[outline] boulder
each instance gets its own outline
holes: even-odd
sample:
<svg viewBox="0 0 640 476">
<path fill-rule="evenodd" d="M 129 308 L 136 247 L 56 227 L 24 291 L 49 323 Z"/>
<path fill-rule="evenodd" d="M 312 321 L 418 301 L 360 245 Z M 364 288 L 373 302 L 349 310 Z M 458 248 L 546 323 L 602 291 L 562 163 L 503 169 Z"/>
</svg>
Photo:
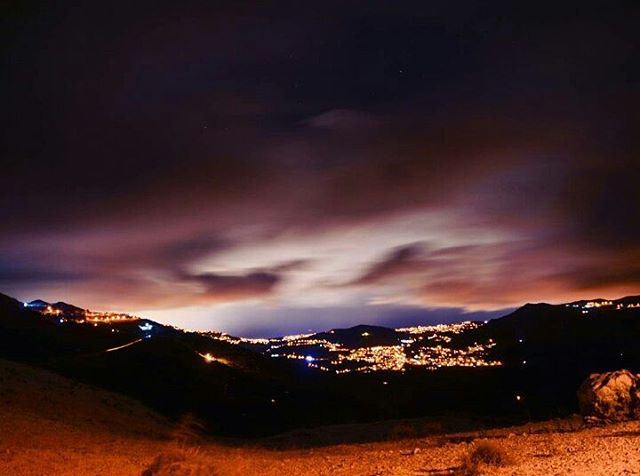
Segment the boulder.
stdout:
<svg viewBox="0 0 640 476">
<path fill-rule="evenodd" d="M 588 421 L 597 422 L 611 422 L 631 420 L 640 418 L 640 376 L 623 369 L 599 374 L 591 374 L 580 386 L 577 393 L 579 406 L 581 415 Z"/>
</svg>

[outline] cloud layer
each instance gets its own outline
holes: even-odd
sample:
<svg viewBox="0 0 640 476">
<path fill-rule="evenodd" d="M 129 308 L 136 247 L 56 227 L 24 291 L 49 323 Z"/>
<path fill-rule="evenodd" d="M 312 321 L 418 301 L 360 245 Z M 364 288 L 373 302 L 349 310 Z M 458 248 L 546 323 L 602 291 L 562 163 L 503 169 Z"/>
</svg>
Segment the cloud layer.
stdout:
<svg viewBox="0 0 640 476">
<path fill-rule="evenodd" d="M 203 325 L 217 328 L 219 314 L 235 316 L 227 329 L 299 330 L 309 326 L 299 309 L 339 309 L 343 319 L 379 309 L 431 309 L 442 306 L 475 311 L 511 307 L 524 302 L 640 292 L 640 159 L 635 124 L 639 124 L 634 6 L 540 3 L 480 5 L 477 1 L 455 9 L 442 2 L 388 6 L 323 4 L 321 9 L 285 8 L 277 3 L 210 5 L 198 2 L 153 4 L 154 16 L 144 3 L 124 7 L 87 5 L 68 11 L 55 7 L 18 9 L 6 18 L 10 39 L 2 55 L 11 68 L 0 84 L 8 116 L 0 178 L 0 290 L 27 299 L 38 297 L 76 302 L 82 306 L 169 313 L 179 323 L 195 304 L 209 309 Z M 257 326 L 256 306 L 271 309 Z"/>
</svg>

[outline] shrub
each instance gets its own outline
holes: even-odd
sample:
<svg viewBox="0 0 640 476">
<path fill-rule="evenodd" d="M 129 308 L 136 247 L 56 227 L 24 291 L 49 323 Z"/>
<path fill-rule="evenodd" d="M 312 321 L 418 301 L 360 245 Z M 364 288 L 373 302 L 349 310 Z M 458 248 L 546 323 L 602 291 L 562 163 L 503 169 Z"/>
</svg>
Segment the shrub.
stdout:
<svg viewBox="0 0 640 476">
<path fill-rule="evenodd" d="M 171 434 L 171 437 L 173 441 L 181 445 L 189 445 L 199 443 L 202 438 L 202 435 L 204 431 L 204 427 L 203 423 L 191 414 L 186 414 L 181 417 Z"/>
<path fill-rule="evenodd" d="M 155 458 L 151 464 L 142 472 L 142 476 L 209 476 L 217 474 L 214 469 L 204 456 L 200 452 L 200 448 L 194 445 L 201 441 L 204 428 L 203 424 L 191 414 L 182 416 L 171 433 L 172 442 L 168 444 L 165 450 Z"/>
<path fill-rule="evenodd" d="M 199 448 L 171 445 L 154 459 L 152 463 L 142 472 L 142 476 L 211 476 L 216 474 L 214 469 L 200 453 Z"/>
<path fill-rule="evenodd" d="M 495 443 L 485 442 L 477 443 L 463 458 L 461 466 L 462 475 L 473 476 L 480 474 L 481 467 L 485 466 L 501 467 L 512 464 L 512 460 L 506 452 Z"/>
</svg>

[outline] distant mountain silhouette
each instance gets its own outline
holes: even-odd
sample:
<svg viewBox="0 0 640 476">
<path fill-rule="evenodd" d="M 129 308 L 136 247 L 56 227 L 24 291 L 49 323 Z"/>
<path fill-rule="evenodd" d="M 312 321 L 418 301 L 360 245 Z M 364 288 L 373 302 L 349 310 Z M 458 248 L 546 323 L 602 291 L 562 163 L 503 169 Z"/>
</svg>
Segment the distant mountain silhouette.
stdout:
<svg viewBox="0 0 640 476">
<path fill-rule="evenodd" d="M 316 333 L 311 338 L 323 339 L 335 343 L 340 343 L 348 347 L 367 347 L 385 345 L 396 345 L 399 339 L 407 335 L 390 328 L 385 327 L 361 324 L 350 328 L 338 329 L 333 329 L 327 332 Z"/>
<path fill-rule="evenodd" d="M 60 301 L 57 302 L 50 305 L 55 309 L 61 310 L 63 313 L 70 314 L 82 314 L 85 310 L 79 307 Z"/>
</svg>

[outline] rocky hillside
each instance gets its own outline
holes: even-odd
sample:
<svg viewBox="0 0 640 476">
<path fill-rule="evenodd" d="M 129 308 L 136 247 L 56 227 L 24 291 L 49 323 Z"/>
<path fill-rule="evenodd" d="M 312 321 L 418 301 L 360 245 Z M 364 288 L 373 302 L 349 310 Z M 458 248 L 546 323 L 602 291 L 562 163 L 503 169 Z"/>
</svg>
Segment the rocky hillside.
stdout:
<svg viewBox="0 0 640 476">
<path fill-rule="evenodd" d="M 414 422 L 394 422 L 397 432 L 394 440 L 376 443 L 331 445 L 297 450 L 297 446 L 305 437 L 320 442 L 330 434 L 351 434 L 377 431 L 376 426 L 337 427 L 315 430 L 316 434 L 291 433 L 275 439 L 246 442 L 229 440 L 213 442 L 200 439 L 192 434 L 181 440 L 181 425 L 172 423 L 147 409 L 134 400 L 80 384 L 48 372 L 0 360 L 0 473 L 18 476 L 49 474 L 64 475 L 92 474 L 113 475 L 266 475 L 374 475 L 459 474 L 524 475 L 557 474 L 621 475 L 637 474 L 640 469 L 640 423 L 634 422 L 588 428 L 577 418 L 531 424 L 517 427 L 462 433 L 442 433 L 433 424 L 431 434 L 417 438 L 408 430 Z"/>
</svg>

